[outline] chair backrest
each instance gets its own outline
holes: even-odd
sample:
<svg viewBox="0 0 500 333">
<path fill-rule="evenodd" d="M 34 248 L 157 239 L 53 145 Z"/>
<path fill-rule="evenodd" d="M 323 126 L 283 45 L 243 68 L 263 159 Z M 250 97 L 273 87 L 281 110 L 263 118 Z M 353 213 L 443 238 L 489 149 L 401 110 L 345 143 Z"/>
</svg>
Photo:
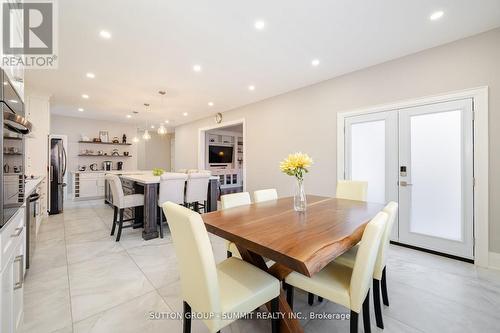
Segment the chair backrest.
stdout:
<svg viewBox="0 0 500 333">
<path fill-rule="evenodd" d="M 204 224 L 200 214 L 194 212 L 182 206 L 167 201 L 163 206 L 163 209 L 168 222 L 177 258 L 180 274 L 182 297 L 192 308 L 193 312 L 221 314 L 221 308 L 219 286 L 215 260 L 213 254 L 212 247 Z M 212 332 L 218 319 L 204 320 L 208 327 Z"/>
<path fill-rule="evenodd" d="M 208 196 L 208 187 L 210 175 L 206 173 L 188 173 L 188 176 L 186 186 L 186 202 L 189 203 L 202 201 L 206 201 Z"/>
<path fill-rule="evenodd" d="M 379 212 L 366 226 L 357 253 L 352 273 L 350 284 L 351 309 L 360 314 L 361 307 L 370 287 L 374 271 L 374 268 L 381 240 L 388 218 L 387 212 Z"/>
<path fill-rule="evenodd" d="M 382 210 L 388 214 L 388 220 L 384 232 L 382 236 L 380 247 L 377 258 L 374 271 L 373 277 L 378 280 L 381 280 L 382 276 L 382 272 L 385 266 L 386 266 L 387 254 L 390 242 L 390 238 L 395 221 L 397 216 L 398 210 L 398 203 L 394 202 L 391 202 Z"/>
<path fill-rule="evenodd" d="M 222 209 L 226 209 L 239 206 L 247 205 L 251 204 L 250 194 L 247 192 L 241 192 L 239 193 L 229 194 L 221 196 L 221 207 Z"/>
<path fill-rule="evenodd" d="M 189 174 L 190 173 L 198 173 L 198 169 L 189 169 L 185 172 Z"/>
<path fill-rule="evenodd" d="M 263 190 L 258 190 L 253 193 L 255 203 L 261 202 L 274 200 L 278 199 L 277 189 L 265 189 Z"/>
<path fill-rule="evenodd" d="M 178 168 L 177 173 L 187 173 L 188 171 L 188 169 L 179 169 Z"/>
<path fill-rule="evenodd" d="M 175 203 L 180 204 L 184 203 L 184 197 L 185 183 L 188 177 L 188 175 L 184 173 L 165 173 L 160 176 L 159 194 L 158 205 L 161 206 L 164 202 L 170 201 Z"/>
<path fill-rule="evenodd" d="M 364 181 L 341 180 L 337 180 L 336 195 L 337 198 L 344 199 L 362 201 L 366 201 L 367 195 L 368 182 Z"/>
<path fill-rule="evenodd" d="M 112 174 L 106 174 L 105 178 L 108 182 L 109 183 L 112 194 L 113 200 L 113 205 L 119 208 L 123 208 L 124 204 L 124 194 L 123 189 L 120 178 L 116 175 Z"/>
</svg>

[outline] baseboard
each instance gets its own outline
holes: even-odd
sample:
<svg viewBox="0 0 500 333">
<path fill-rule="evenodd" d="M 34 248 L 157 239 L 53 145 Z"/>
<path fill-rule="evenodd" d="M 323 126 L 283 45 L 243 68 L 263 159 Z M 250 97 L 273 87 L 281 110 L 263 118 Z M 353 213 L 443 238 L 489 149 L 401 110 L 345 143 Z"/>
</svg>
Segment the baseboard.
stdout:
<svg viewBox="0 0 500 333">
<path fill-rule="evenodd" d="M 500 270 L 500 253 L 493 252 L 489 252 L 489 263 L 488 267 L 494 269 Z"/>
</svg>

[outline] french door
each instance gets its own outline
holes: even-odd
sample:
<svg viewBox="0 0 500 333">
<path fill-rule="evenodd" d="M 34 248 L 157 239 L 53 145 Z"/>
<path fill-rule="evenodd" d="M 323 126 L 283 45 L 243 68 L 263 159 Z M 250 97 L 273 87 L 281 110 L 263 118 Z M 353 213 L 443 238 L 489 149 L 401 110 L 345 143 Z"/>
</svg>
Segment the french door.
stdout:
<svg viewBox="0 0 500 333">
<path fill-rule="evenodd" d="M 392 236 L 394 241 L 473 260 L 473 135 L 472 98 L 454 101 L 438 103 L 403 109 L 345 118 L 345 179 L 362 180 L 368 181 L 368 201 L 387 202 L 393 200 L 399 202 L 399 218 Z"/>
</svg>

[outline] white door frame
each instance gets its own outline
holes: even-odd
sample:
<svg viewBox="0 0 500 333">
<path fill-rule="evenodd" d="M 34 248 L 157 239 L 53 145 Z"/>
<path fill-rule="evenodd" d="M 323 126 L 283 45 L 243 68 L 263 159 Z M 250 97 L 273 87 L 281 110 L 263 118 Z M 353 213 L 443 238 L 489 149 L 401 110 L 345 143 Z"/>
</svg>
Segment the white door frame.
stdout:
<svg viewBox="0 0 500 333">
<path fill-rule="evenodd" d="M 489 161 L 488 116 L 488 86 L 441 94 L 429 96 L 361 109 L 337 113 L 337 179 L 344 179 L 345 153 L 344 148 L 345 126 L 345 117 L 402 109 L 436 103 L 468 98 L 473 98 L 474 108 L 474 177 L 475 182 L 474 193 L 474 253 L 475 257 L 474 262 L 476 266 L 489 267 L 489 187 L 488 183 Z"/>
<path fill-rule="evenodd" d="M 246 132 L 245 118 L 242 119 L 224 122 L 211 126 L 204 127 L 198 129 L 198 169 L 205 169 L 206 167 L 205 161 L 206 143 L 206 137 L 205 132 L 210 130 L 219 129 L 225 127 L 237 125 L 242 125 L 243 131 L 243 163 L 242 167 L 243 187 L 243 191 L 246 191 L 247 186 L 246 177 L 246 149 L 247 145 Z"/>
</svg>

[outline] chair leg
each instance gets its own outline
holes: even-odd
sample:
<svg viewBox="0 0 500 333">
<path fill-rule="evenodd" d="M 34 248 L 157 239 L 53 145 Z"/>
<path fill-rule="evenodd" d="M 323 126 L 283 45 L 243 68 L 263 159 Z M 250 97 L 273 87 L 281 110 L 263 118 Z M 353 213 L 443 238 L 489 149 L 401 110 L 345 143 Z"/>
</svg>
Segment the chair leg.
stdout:
<svg viewBox="0 0 500 333">
<path fill-rule="evenodd" d="M 186 302 L 184 300 L 183 305 L 183 312 L 184 310 L 183 317 L 183 333 L 190 333 L 191 331 L 191 309 L 190 305 Z"/>
<path fill-rule="evenodd" d="M 163 213 L 161 209 L 160 211 L 160 227 L 159 225 L 160 233 L 160 238 L 163 238 L 164 237 L 163 230 Z"/>
<path fill-rule="evenodd" d="M 114 209 L 113 219 L 113 223 L 110 235 L 113 236 L 114 234 L 117 221 L 118 209 L 117 207 L 113 207 Z"/>
<path fill-rule="evenodd" d="M 382 273 L 381 286 L 382 292 L 382 296 L 383 302 L 385 306 L 389 306 L 388 294 L 387 289 L 386 271 L 386 267 L 385 266 Z"/>
<path fill-rule="evenodd" d="M 351 310 L 350 315 L 350 333 L 358 333 L 358 313 L 354 312 L 356 311 Z"/>
<path fill-rule="evenodd" d="M 368 289 L 367 295 L 363 303 L 363 307 L 362 305 L 363 311 L 363 320 L 364 332 L 367 333 L 371 333 L 370 315 L 369 298 L 370 292 Z"/>
<path fill-rule="evenodd" d="M 293 305 L 294 299 L 293 301 L 294 295 L 294 287 L 291 285 L 284 283 L 284 286 L 286 286 L 286 298 L 287 302 L 289 305 L 291 310 L 293 311 Z"/>
<path fill-rule="evenodd" d="M 373 279 L 373 292 L 374 308 L 377 327 L 384 329 L 383 318 L 381 309 L 380 296 L 380 281 L 376 279 Z"/>
<path fill-rule="evenodd" d="M 118 230 L 117 235 L 116 242 L 120 242 L 119 241 L 121 237 L 122 230 L 123 224 L 123 219 L 124 209 L 120 209 L 119 212 Z"/>
<path fill-rule="evenodd" d="M 318 300 L 320 303 L 323 302 L 323 297 L 319 296 L 318 295 Z"/>
<path fill-rule="evenodd" d="M 308 295 L 308 303 L 311 307 L 313 305 L 314 301 L 314 296 L 315 296 L 314 294 L 309 292 Z"/>
<path fill-rule="evenodd" d="M 279 296 L 278 296 L 271 301 L 272 323 L 272 333 L 279 333 L 280 329 L 279 306 Z"/>
</svg>

